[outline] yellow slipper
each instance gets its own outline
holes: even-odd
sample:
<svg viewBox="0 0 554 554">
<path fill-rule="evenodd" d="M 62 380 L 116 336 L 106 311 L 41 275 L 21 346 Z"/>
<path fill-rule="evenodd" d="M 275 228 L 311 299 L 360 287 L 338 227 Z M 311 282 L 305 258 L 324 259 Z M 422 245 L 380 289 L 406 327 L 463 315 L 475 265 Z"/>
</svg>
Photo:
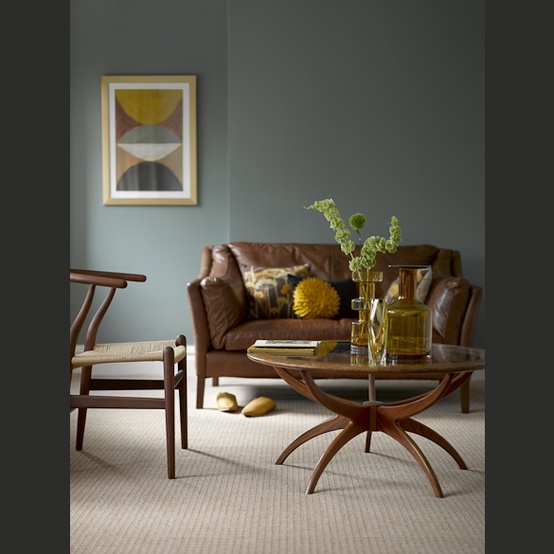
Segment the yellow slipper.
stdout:
<svg viewBox="0 0 554 554">
<path fill-rule="evenodd" d="M 276 405 L 274 401 L 267 397 L 257 397 L 248 403 L 242 410 L 242 414 L 246 416 L 260 416 L 266 414 L 266 413 L 275 409 Z"/>
<path fill-rule="evenodd" d="M 238 410 L 238 406 L 237 401 L 235 395 L 228 393 L 224 392 L 217 395 L 217 406 L 219 411 L 226 412 L 235 412 Z"/>
</svg>

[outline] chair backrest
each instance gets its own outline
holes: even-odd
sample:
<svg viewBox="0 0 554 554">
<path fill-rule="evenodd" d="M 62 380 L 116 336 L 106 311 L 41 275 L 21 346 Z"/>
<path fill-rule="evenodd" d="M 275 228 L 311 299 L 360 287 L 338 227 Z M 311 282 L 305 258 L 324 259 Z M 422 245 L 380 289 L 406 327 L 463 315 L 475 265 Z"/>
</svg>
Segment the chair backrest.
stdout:
<svg viewBox="0 0 554 554">
<path fill-rule="evenodd" d="M 85 338 L 84 349 L 88 350 L 94 347 L 100 325 L 113 299 L 117 289 L 127 288 L 128 281 L 142 282 L 146 281 L 146 276 L 141 274 L 124 273 L 104 271 L 76 269 L 70 269 L 70 283 L 76 283 L 88 285 L 88 290 L 80 308 L 70 328 L 70 359 L 74 356 L 80 336 L 94 301 L 98 287 L 102 287 L 105 293 L 103 300 L 92 317 L 88 325 Z"/>
</svg>

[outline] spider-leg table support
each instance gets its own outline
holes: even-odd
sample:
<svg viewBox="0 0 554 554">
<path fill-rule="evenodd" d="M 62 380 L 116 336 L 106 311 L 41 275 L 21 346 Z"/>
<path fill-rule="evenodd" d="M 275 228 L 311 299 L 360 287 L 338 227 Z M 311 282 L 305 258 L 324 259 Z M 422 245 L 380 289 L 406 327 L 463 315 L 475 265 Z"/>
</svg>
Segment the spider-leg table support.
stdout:
<svg viewBox="0 0 554 554">
<path fill-rule="evenodd" d="M 440 485 L 433 469 L 421 449 L 408 433 L 419 435 L 435 443 L 451 455 L 461 469 L 467 469 L 465 462 L 453 446 L 442 435 L 411 417 L 417 414 L 423 412 L 442 398 L 457 389 L 470 378 L 472 372 L 446 373 L 436 388 L 430 391 L 408 399 L 387 403 L 378 402 L 374 399 L 361 403 L 326 393 L 317 386 L 309 371 L 300 370 L 300 378 L 294 375 L 285 368 L 275 367 L 276 371 L 281 378 L 302 395 L 318 403 L 336 414 L 297 437 L 281 454 L 275 463 L 280 466 L 293 451 L 306 442 L 315 437 L 332 431 L 341 430 L 339 434 L 334 438 L 319 460 L 311 477 L 305 494 L 312 494 L 322 473 L 331 460 L 344 445 L 361 433 L 367 432 L 366 453 L 370 450 L 371 432 L 381 431 L 396 440 L 410 452 L 428 477 L 435 496 L 439 498 L 444 497 Z"/>
</svg>

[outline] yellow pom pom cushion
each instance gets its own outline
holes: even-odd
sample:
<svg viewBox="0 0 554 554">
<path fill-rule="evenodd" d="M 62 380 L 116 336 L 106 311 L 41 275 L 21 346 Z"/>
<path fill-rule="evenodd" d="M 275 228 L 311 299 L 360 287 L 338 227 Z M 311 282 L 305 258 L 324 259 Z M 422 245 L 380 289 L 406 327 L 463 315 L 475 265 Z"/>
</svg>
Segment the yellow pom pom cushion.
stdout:
<svg viewBox="0 0 554 554">
<path fill-rule="evenodd" d="M 293 293 L 293 312 L 300 318 L 304 319 L 327 318 L 332 318 L 338 313 L 340 304 L 340 298 L 338 293 L 334 287 L 327 282 L 316 277 L 307 277 L 298 283 Z"/>
<path fill-rule="evenodd" d="M 346 279 L 344 280 L 333 280 L 325 281 L 328 283 L 338 292 L 340 300 L 339 309 L 333 318 L 334 319 L 349 318 L 358 319 L 358 312 L 351 309 L 351 301 L 358 296 L 357 284 L 351 279 Z M 295 276 L 289 275 L 288 282 L 292 285 L 293 297 L 294 295 L 294 290 L 299 283 L 307 277 L 301 276 Z"/>
<path fill-rule="evenodd" d="M 432 281 L 432 271 L 430 266 L 428 270 L 424 270 L 418 269 L 416 278 L 417 280 L 416 295 L 416 299 L 420 302 L 424 303 L 427 297 Z M 399 294 L 399 278 L 396 278 L 391 284 L 386 294 L 386 302 L 389 303 L 395 302 L 398 298 Z"/>
</svg>

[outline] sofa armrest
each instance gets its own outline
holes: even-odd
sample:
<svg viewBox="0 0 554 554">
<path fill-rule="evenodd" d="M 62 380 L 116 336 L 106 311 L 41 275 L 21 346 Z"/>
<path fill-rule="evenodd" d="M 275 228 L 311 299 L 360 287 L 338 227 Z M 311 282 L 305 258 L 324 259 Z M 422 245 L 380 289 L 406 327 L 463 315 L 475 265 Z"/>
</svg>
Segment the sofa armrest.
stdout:
<svg viewBox="0 0 554 554">
<path fill-rule="evenodd" d="M 203 358 L 210 347 L 210 339 L 209 326 L 206 311 L 203 300 L 201 290 L 201 284 L 202 278 L 199 277 L 187 283 L 187 291 L 193 324 L 195 350 L 197 359 Z"/>
<path fill-rule="evenodd" d="M 209 330 L 209 334 L 213 348 L 218 349 L 223 349 L 225 345 L 225 336 L 228 330 L 235 327 L 244 320 L 248 309 L 245 295 L 243 282 L 219 277 L 204 277 L 200 283 L 200 288 Z"/>
<path fill-rule="evenodd" d="M 470 297 L 471 286 L 468 280 L 462 277 L 445 276 L 434 280 L 425 303 L 431 308 L 433 321 L 433 342 L 457 345 L 461 345 L 462 330 Z"/>
<path fill-rule="evenodd" d="M 461 329 L 460 342 L 460 346 L 473 346 L 473 335 L 478 313 L 480 307 L 483 290 L 480 286 L 475 285 L 471 285 L 470 290 L 470 295 Z"/>
</svg>

